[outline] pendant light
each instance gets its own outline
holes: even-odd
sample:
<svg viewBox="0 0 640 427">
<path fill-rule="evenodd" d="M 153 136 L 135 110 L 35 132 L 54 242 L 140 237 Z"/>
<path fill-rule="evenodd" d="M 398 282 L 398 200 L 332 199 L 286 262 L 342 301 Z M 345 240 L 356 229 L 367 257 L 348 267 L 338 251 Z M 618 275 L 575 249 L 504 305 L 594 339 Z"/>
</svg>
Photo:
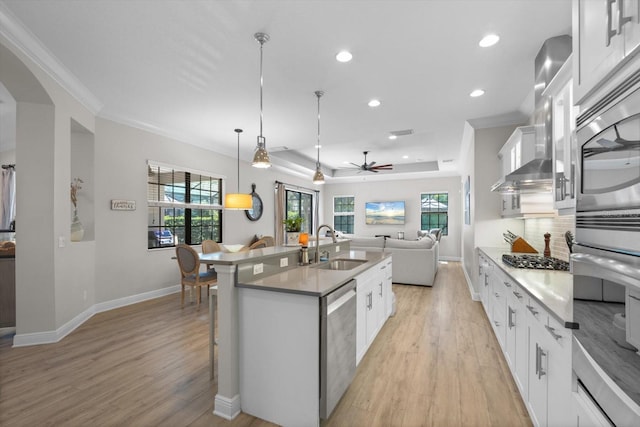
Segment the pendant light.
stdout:
<svg viewBox="0 0 640 427">
<path fill-rule="evenodd" d="M 269 35 L 264 33 L 256 33 L 254 36 L 256 40 L 260 43 L 260 134 L 257 138 L 257 144 L 252 163 L 252 167 L 263 168 L 269 168 L 271 165 L 268 153 L 266 149 L 266 141 L 262 134 L 263 126 L 263 76 L 262 72 L 263 54 L 263 46 L 269 39 Z"/>
<path fill-rule="evenodd" d="M 240 134 L 244 131 L 241 129 L 237 129 L 233 130 L 237 133 L 237 185 L 238 190 L 237 193 L 229 193 L 225 194 L 225 201 L 224 205 L 225 209 L 232 210 L 248 210 L 252 209 L 252 195 L 239 193 L 240 179 L 240 164 L 239 160 L 240 152 L 239 148 L 240 144 Z"/>
<path fill-rule="evenodd" d="M 318 122 L 317 137 L 317 145 L 316 143 L 317 153 L 316 170 L 313 177 L 313 184 L 324 184 L 325 182 L 324 176 L 321 169 L 320 158 L 320 146 L 321 148 L 320 141 L 320 97 L 325 93 L 322 91 L 316 91 L 315 94 L 317 96 L 318 114 L 317 118 Z"/>
</svg>

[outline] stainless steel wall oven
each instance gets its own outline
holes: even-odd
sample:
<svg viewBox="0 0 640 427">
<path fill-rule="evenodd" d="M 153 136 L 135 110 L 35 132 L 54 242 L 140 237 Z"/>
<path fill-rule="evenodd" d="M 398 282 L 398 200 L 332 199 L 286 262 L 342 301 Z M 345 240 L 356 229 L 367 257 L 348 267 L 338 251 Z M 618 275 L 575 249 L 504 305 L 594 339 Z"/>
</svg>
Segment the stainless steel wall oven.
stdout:
<svg viewBox="0 0 640 427">
<path fill-rule="evenodd" d="M 586 393 L 597 408 L 605 425 L 640 426 L 640 316 L 640 70 L 579 117 L 576 135 L 579 158 L 577 179 L 576 230 L 571 265 L 574 281 L 574 319 L 580 327 L 574 332 L 573 367 L 578 386 L 577 394 Z"/>
</svg>

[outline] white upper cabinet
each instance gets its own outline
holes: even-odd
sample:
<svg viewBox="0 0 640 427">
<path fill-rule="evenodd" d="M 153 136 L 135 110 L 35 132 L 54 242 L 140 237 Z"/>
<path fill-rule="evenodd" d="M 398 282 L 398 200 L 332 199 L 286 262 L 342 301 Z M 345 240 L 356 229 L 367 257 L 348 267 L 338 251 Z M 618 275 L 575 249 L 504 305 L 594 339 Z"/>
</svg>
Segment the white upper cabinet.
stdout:
<svg viewBox="0 0 640 427">
<path fill-rule="evenodd" d="M 574 0 L 573 9 L 573 51 L 575 56 L 574 71 L 574 91 L 575 101 L 578 105 L 615 70 L 626 61 L 623 61 L 636 53 L 640 41 L 640 17 L 638 0 Z"/>
<path fill-rule="evenodd" d="M 545 92 L 551 104 L 553 149 L 553 199 L 554 207 L 561 214 L 575 214 L 575 182 L 577 161 L 576 135 L 575 130 L 577 111 L 573 101 L 573 81 L 571 76 L 572 68 L 572 56 L 570 56 L 555 76 Z"/>
</svg>

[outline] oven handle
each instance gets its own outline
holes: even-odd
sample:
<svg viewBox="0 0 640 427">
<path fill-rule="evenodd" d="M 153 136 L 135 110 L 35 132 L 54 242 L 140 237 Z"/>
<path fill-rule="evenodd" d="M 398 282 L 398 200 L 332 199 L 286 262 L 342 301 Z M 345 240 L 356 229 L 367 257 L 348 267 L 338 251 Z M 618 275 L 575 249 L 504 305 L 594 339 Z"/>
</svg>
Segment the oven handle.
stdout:
<svg viewBox="0 0 640 427">
<path fill-rule="evenodd" d="M 584 253 L 574 253 L 571 256 L 571 267 L 573 275 L 581 275 L 594 277 L 615 282 L 622 285 L 631 286 L 640 289 L 640 268 L 631 265 L 612 258 L 596 255 Z"/>
</svg>

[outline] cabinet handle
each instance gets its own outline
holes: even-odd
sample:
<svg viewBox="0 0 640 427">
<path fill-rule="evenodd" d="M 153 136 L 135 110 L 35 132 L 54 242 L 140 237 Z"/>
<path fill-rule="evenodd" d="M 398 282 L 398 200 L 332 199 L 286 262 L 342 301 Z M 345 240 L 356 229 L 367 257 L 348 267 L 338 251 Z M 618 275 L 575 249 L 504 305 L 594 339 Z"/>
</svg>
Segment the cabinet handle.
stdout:
<svg viewBox="0 0 640 427">
<path fill-rule="evenodd" d="M 539 351 L 539 362 L 538 375 L 538 379 L 541 379 L 542 376 L 546 375 L 546 371 L 543 369 L 542 358 L 547 356 L 547 353 L 544 352 L 542 348 L 543 347 L 538 347 Z"/>
<path fill-rule="evenodd" d="M 506 201 L 504 198 L 502 201 L 502 211 L 505 211 L 506 209 Z"/>
<path fill-rule="evenodd" d="M 485 286 L 488 286 L 488 276 L 489 275 L 485 274 L 485 278 L 484 282 Z"/>
<path fill-rule="evenodd" d="M 513 294 L 519 299 L 522 299 L 522 294 L 518 293 L 520 292 L 514 291 L 513 290 Z"/>
<path fill-rule="evenodd" d="M 513 315 L 515 314 L 515 310 L 513 310 L 509 305 L 508 310 L 508 325 L 509 329 L 512 329 L 515 325 L 514 321 L 513 320 Z"/>
<path fill-rule="evenodd" d="M 610 46 L 612 37 L 613 37 L 617 34 L 617 30 L 612 29 L 613 12 L 612 14 L 613 5 L 617 0 L 607 0 L 606 6 L 607 12 L 606 45 L 608 47 Z"/>
<path fill-rule="evenodd" d="M 540 366 L 540 348 L 537 342 L 536 345 L 536 350 L 535 369 L 535 374 L 538 375 Z"/>
<path fill-rule="evenodd" d="M 386 269 L 386 265 L 384 265 L 380 267 L 381 270 Z"/>
<path fill-rule="evenodd" d="M 498 321 L 494 321 L 494 323 L 496 327 L 500 327 L 500 323 Z"/>
<path fill-rule="evenodd" d="M 517 196 L 513 195 L 511 197 L 511 207 L 512 209 L 516 209 L 516 197 Z"/>
<path fill-rule="evenodd" d="M 512 286 L 509 282 L 505 281 L 503 282 L 506 287 L 510 287 Z"/>
<path fill-rule="evenodd" d="M 539 312 L 535 309 L 536 308 L 530 305 L 526 305 L 526 306 L 529 310 L 534 316 L 537 316 Z"/>
<path fill-rule="evenodd" d="M 500 298 L 500 294 L 496 292 L 495 294 L 494 292 L 494 294 L 496 298 Z"/>
<path fill-rule="evenodd" d="M 379 296 L 382 297 L 383 295 L 383 283 L 381 283 L 383 282 L 379 283 L 380 290 L 379 292 Z"/>
<path fill-rule="evenodd" d="M 618 29 L 617 34 L 620 35 L 622 34 L 622 27 L 627 23 L 632 21 L 632 17 L 630 16 L 624 16 L 624 0 L 621 0 L 617 3 L 619 3 L 618 10 Z"/>
<path fill-rule="evenodd" d="M 552 336 L 556 341 L 563 337 L 561 335 L 555 333 L 555 328 L 545 325 L 545 327 Z"/>
</svg>

